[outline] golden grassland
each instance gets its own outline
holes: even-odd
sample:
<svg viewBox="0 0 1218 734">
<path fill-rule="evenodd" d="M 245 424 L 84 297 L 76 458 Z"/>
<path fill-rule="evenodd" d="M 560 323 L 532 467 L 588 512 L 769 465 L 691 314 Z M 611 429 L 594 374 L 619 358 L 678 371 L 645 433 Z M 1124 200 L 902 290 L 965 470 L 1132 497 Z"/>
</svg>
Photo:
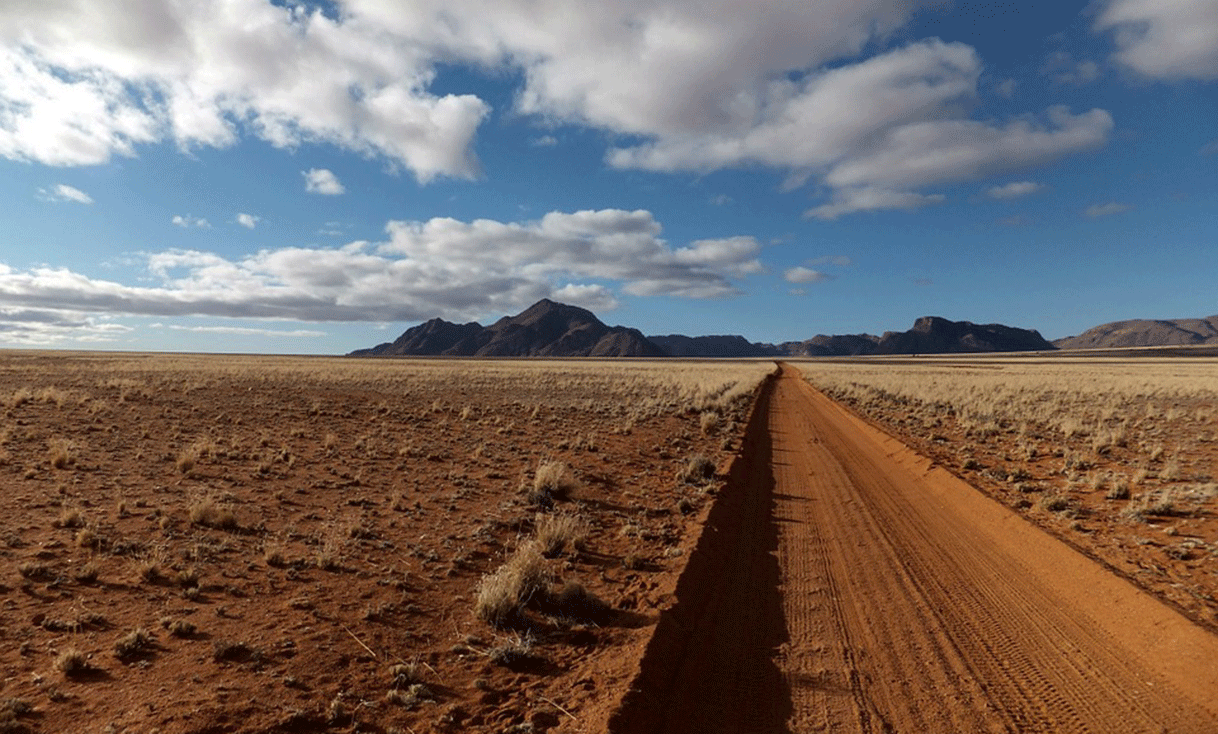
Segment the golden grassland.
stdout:
<svg viewBox="0 0 1218 734">
<path fill-rule="evenodd" d="M 1063 358 L 953 355 L 937 357 L 802 361 L 798 364 L 807 380 L 1002 501 L 1186 609 L 1200 622 L 1218 623 L 1218 483 L 1218 358 Z"/>
</svg>

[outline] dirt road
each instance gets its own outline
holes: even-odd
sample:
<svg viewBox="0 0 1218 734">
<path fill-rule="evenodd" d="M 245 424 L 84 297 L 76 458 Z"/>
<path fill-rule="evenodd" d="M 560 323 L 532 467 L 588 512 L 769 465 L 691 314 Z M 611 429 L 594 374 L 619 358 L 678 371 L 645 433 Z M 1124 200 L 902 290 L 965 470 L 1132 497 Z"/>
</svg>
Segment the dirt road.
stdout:
<svg viewBox="0 0 1218 734">
<path fill-rule="evenodd" d="M 677 588 L 677 602 L 661 622 L 634 687 L 611 725 L 614 731 L 633 732 L 1218 732 L 1218 639 L 1169 608 L 854 417 L 803 382 L 796 370 L 786 366 L 759 400 L 746 447 Z"/>
</svg>

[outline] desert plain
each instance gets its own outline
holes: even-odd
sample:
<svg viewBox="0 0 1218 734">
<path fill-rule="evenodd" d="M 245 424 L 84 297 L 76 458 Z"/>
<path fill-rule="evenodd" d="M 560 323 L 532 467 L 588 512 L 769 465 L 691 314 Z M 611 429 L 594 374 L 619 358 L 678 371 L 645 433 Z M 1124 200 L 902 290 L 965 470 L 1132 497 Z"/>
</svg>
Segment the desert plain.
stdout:
<svg viewBox="0 0 1218 734">
<path fill-rule="evenodd" d="M 1010 357 L 773 361 L 370 359 L 95 353 L 0 353 L 0 636 L 0 732 L 222 732 L 1165 731 L 1208 732 L 1218 727 L 1218 512 L 1213 473 L 1218 451 L 1218 362 L 1204 359 L 1074 360 Z"/>
</svg>

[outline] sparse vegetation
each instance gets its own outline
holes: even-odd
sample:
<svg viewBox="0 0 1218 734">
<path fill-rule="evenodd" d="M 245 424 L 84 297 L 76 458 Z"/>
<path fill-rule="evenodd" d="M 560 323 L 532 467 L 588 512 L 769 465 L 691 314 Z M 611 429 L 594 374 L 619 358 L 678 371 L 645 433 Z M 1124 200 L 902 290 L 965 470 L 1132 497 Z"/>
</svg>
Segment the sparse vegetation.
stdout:
<svg viewBox="0 0 1218 734">
<path fill-rule="evenodd" d="M 151 633 L 143 627 L 134 629 L 116 641 L 114 647 L 115 654 L 119 659 L 125 660 L 144 655 L 150 651 L 154 643 Z"/>
<path fill-rule="evenodd" d="M 236 515 L 232 508 L 214 497 L 205 497 L 196 501 L 189 509 L 189 516 L 191 523 L 201 526 L 219 529 L 234 530 L 239 527 Z"/>
<path fill-rule="evenodd" d="M 525 605 L 546 588 L 552 577 L 546 568 L 541 546 L 534 540 L 520 546 L 504 564 L 494 572 L 483 577 L 478 589 L 474 610 L 477 617 L 495 626 L 509 626 L 519 621 Z"/>
<path fill-rule="evenodd" d="M 61 652 L 55 661 L 55 668 L 68 678 L 84 676 L 92 672 L 93 668 L 87 656 L 82 652 L 74 648 L 70 648 Z"/>
</svg>

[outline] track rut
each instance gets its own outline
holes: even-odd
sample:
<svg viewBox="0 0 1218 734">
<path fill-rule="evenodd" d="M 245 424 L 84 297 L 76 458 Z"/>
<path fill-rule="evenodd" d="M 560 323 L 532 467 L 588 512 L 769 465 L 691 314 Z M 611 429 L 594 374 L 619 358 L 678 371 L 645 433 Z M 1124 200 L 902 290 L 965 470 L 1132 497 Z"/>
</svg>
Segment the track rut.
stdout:
<svg viewBox="0 0 1218 734">
<path fill-rule="evenodd" d="M 613 732 L 1176 732 L 1208 734 L 1218 731 L 1218 638 L 847 412 L 803 381 L 797 370 L 785 363 L 757 401 L 743 452 L 677 587 L 677 602 L 658 625 L 633 688 L 610 725 Z"/>
</svg>

